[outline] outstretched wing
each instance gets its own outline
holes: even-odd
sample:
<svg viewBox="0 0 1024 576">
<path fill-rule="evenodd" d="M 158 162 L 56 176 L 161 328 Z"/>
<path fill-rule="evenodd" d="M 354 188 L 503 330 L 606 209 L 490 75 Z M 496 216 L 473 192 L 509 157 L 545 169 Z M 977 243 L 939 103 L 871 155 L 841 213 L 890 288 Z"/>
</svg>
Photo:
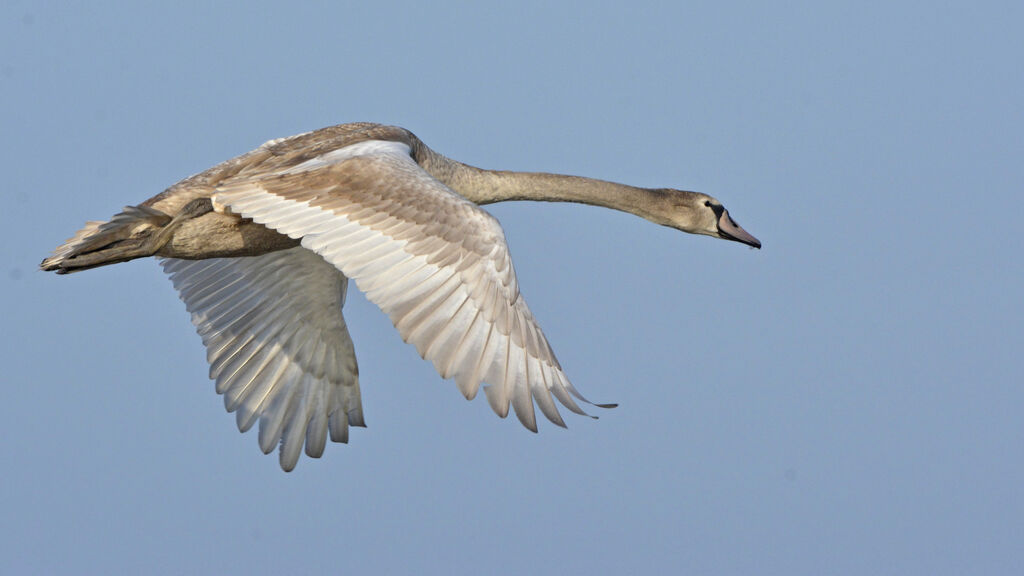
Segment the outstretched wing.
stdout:
<svg viewBox="0 0 1024 576">
<path fill-rule="evenodd" d="M 347 442 L 349 425 L 364 426 L 354 349 L 342 313 L 348 280 L 336 268 L 311 251 L 298 247 L 254 257 L 197 260 L 161 259 L 161 263 L 187 307 L 207 349 L 210 372 L 229 412 L 235 412 L 239 430 L 245 432 L 259 420 L 259 445 L 265 454 L 280 444 L 280 465 L 287 472 L 295 467 L 304 443 L 307 455 L 316 458 L 322 455 L 329 430 L 332 441 Z"/>
<path fill-rule="evenodd" d="M 215 194 L 214 201 L 247 218 L 294 238 L 301 238 L 302 246 L 320 255 L 348 277 L 389 316 L 404 340 L 415 346 L 422 357 L 430 361 L 443 378 L 454 378 L 460 391 L 471 400 L 483 382 L 490 405 L 499 416 L 506 417 L 510 404 L 523 425 L 536 432 L 534 401 L 552 422 L 564 426 L 551 396 L 576 413 L 584 413 L 569 394 L 583 400 L 568 381 L 519 290 L 502 228 L 493 217 L 440 183 L 414 162 L 405 143 L 386 141 L 365 141 L 312 158 L 292 167 L 255 178 L 222 185 Z"/>
</svg>

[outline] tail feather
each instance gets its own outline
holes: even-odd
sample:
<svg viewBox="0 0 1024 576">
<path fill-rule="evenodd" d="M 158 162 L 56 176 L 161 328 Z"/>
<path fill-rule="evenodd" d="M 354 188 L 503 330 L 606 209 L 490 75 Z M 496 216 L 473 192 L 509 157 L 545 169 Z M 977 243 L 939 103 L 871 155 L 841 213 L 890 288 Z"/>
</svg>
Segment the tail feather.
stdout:
<svg viewBox="0 0 1024 576">
<path fill-rule="evenodd" d="M 171 217 L 160 211 L 147 206 L 126 206 L 122 212 L 116 215 L 109 222 L 91 221 L 54 251 L 53 255 L 43 260 L 40 266 L 42 270 L 64 274 L 115 263 L 151 255 L 150 244 L 147 240 L 171 221 Z"/>
</svg>

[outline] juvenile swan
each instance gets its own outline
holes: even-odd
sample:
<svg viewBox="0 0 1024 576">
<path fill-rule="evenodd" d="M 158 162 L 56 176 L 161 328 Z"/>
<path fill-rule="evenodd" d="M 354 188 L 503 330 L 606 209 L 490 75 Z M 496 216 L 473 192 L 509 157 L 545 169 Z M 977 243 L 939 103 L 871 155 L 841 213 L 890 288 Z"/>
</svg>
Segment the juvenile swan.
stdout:
<svg viewBox="0 0 1024 576">
<path fill-rule="evenodd" d="M 320 458 L 327 440 L 347 443 L 349 426 L 364 426 L 355 352 L 342 312 L 349 277 L 389 317 L 403 338 L 446 379 L 453 378 L 465 398 L 473 399 L 482 383 L 492 409 L 503 418 L 511 406 L 524 427 L 537 431 L 534 402 L 552 423 L 565 427 L 553 398 L 575 413 L 585 414 L 574 399 L 587 402 L 569 382 L 520 292 L 502 227 L 480 205 L 509 200 L 562 201 L 602 206 L 635 214 L 657 224 L 759 247 L 761 243 L 737 224 L 718 200 L 700 193 L 667 189 L 647 189 L 574 176 L 483 170 L 452 160 L 432 150 L 405 128 L 355 122 L 276 140 L 178 183 L 140 205 L 127 207 L 108 222 L 90 222 L 40 264 L 42 269 L 62 274 L 155 255 L 179 292 L 206 347 L 211 376 L 242 433 L 259 421 L 258 443 L 265 454 L 279 444 L 280 466 L 292 471 L 304 446 L 307 456 Z"/>
</svg>

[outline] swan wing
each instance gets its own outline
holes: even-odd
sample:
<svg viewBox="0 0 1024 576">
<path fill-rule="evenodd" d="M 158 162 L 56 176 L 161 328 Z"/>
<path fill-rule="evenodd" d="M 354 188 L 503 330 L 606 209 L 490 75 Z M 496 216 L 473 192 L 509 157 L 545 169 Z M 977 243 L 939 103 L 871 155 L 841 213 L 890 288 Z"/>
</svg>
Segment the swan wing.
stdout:
<svg viewBox="0 0 1024 576">
<path fill-rule="evenodd" d="M 551 396 L 573 411 L 584 414 L 572 396 L 582 400 L 563 372 L 548 343 L 520 293 L 504 234 L 498 222 L 481 208 L 455 193 L 420 167 L 411 157 L 409 146 L 402 142 L 371 140 L 336 149 L 271 172 L 221 184 L 214 195 L 214 203 L 300 241 L 301 245 L 335 266 L 388 315 L 404 340 L 414 345 L 421 356 L 432 363 L 442 378 L 453 378 L 461 392 L 471 400 L 483 383 L 488 401 L 498 415 L 505 418 L 511 406 L 524 426 L 536 432 L 534 402 L 554 424 L 565 426 Z"/>
<path fill-rule="evenodd" d="M 280 465 L 286 472 L 294 468 L 304 445 L 307 456 L 316 458 L 322 455 L 328 433 L 334 442 L 347 442 L 349 425 L 364 426 L 354 348 L 342 314 L 348 279 L 334 267 L 309 250 L 298 247 L 253 257 L 188 260 L 165 258 L 160 263 L 182 298 L 207 349 L 211 378 L 216 381 L 216 392 L 223 395 L 227 411 L 235 413 L 238 427 L 243 433 L 259 421 L 259 445 L 265 454 L 280 445 Z"/>
</svg>

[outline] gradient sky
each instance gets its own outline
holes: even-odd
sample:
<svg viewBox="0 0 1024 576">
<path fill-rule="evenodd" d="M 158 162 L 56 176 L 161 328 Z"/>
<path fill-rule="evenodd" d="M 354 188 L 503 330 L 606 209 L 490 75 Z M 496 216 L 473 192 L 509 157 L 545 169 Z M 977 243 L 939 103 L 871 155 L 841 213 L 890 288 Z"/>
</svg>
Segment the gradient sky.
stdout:
<svg viewBox="0 0 1024 576">
<path fill-rule="evenodd" d="M 324 3 L 282 7 L 244 2 L 167 7 L 92 3 L 11 2 L 0 13 L 0 156 L 2 164 L 2 356 L 0 573 L 728 574 L 1024 574 L 1024 419 L 1021 228 L 1024 217 L 1024 10 L 1019 3 L 705 3 L 669 8 L 654 3 L 515 3 L 501 9 L 473 3 Z M 596 421 L 568 415 L 568 431 L 543 423 L 537 436 L 493 415 L 483 398 L 468 402 L 400 340 L 387 318 L 353 289 L 346 310 L 360 364 L 367 427 L 287 475 L 258 450 L 255 433 L 240 435 L 208 378 L 204 351 L 182 304 L 155 262 L 144 260 L 64 277 L 37 271 L 38 262 L 87 220 L 104 219 L 193 173 L 275 138 L 338 123 L 363 120 L 404 125 L 441 153 L 482 167 L 572 173 L 640 185 L 695 189 L 717 196 L 765 249 L 687 235 L 620 213 L 585 206 L 523 203 L 487 207 L 505 226 L 522 289 L 572 381 L 592 400 L 621 403 Z"/>
</svg>

